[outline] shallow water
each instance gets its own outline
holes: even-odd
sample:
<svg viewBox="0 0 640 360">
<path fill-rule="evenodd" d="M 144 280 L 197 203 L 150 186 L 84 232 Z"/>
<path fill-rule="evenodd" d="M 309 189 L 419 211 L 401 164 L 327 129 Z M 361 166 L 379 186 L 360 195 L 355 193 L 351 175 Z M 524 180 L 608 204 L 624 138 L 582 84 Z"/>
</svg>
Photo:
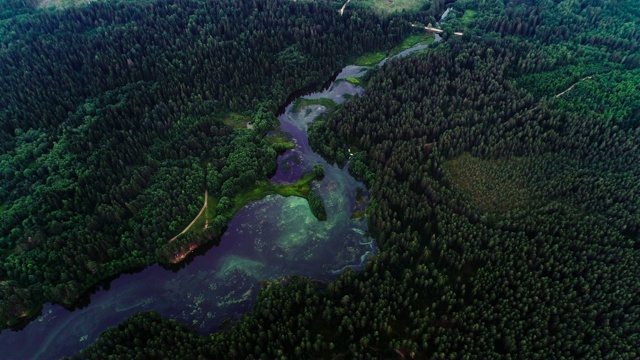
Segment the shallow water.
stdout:
<svg viewBox="0 0 640 360">
<path fill-rule="evenodd" d="M 46 304 L 42 315 L 18 333 L 6 329 L 0 335 L 0 346 L 3 358 L 57 358 L 74 354 L 94 341 L 104 330 L 121 322 L 136 312 L 155 310 L 165 317 L 180 320 L 202 333 L 215 331 L 221 322 L 229 318 L 238 318 L 249 310 L 253 304 L 262 280 L 271 280 L 297 274 L 320 280 L 330 280 L 347 268 L 359 269 L 375 250 L 375 242 L 366 237 L 367 225 L 365 220 L 351 220 L 351 213 L 364 207 L 356 201 L 357 188 L 361 188 L 366 196 L 366 189 L 349 175 L 347 168 L 341 169 L 328 164 L 310 148 L 307 135 L 307 126 L 326 109 L 321 105 L 312 105 L 292 114 L 290 104 L 279 118 L 282 130 L 291 133 L 296 147 L 279 157 L 278 171 L 270 181 L 277 183 L 288 183 L 296 181 L 315 164 L 321 164 L 325 169 L 325 178 L 312 186 L 324 202 L 328 220 L 320 223 L 312 214 L 305 199 L 292 197 L 286 198 L 275 195 L 248 204 L 233 217 L 218 246 L 214 247 L 176 273 L 154 264 L 139 273 L 122 275 L 111 283 L 108 290 L 101 290 L 91 296 L 88 307 L 71 312 L 57 305 Z M 345 101 L 345 94 L 354 95 L 362 93 L 363 89 L 343 80 L 348 77 L 362 75 L 366 68 L 348 66 L 326 91 L 305 96 L 310 99 L 329 98 L 338 103 Z"/>
</svg>

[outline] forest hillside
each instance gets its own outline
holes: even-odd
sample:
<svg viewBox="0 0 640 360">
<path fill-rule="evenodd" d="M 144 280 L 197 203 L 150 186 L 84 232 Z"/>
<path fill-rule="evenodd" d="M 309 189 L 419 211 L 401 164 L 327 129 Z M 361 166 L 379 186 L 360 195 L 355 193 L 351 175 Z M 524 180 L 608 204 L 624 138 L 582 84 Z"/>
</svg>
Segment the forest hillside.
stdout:
<svg viewBox="0 0 640 360">
<path fill-rule="evenodd" d="M 338 166 L 348 164 L 350 172 L 368 186 L 371 203 L 365 213 L 378 253 L 359 271 L 346 270 L 329 284 L 297 276 L 263 283 L 252 311 L 220 332 L 200 335 L 186 325 L 153 312 L 139 313 L 107 331 L 76 358 L 226 358 L 433 359 L 532 358 L 630 359 L 640 357 L 640 75 L 640 3 L 634 0 L 438 0 L 392 15 L 375 15 L 365 1 L 354 0 L 341 15 L 336 1 L 211 1 L 100 2 L 54 11 L 39 11 L 14 1 L 0 17 L 0 191 L 0 313 L 4 326 L 24 324 L 47 301 L 73 306 L 80 296 L 108 277 L 155 262 L 170 263 L 194 246 L 217 240 L 233 214 L 231 200 L 275 172 L 277 155 L 286 145 L 276 144 L 266 135 L 277 126 L 275 113 L 294 91 L 323 84 L 353 57 L 389 50 L 430 22 L 434 24 L 448 6 L 441 42 L 411 56 L 392 60 L 351 81 L 364 86 L 364 92 L 333 108 L 309 127 L 311 147 Z M 211 229 L 172 240 L 199 213 L 206 192 L 217 208 Z M 228 117 L 248 119 L 254 130 L 230 127 Z"/>
</svg>

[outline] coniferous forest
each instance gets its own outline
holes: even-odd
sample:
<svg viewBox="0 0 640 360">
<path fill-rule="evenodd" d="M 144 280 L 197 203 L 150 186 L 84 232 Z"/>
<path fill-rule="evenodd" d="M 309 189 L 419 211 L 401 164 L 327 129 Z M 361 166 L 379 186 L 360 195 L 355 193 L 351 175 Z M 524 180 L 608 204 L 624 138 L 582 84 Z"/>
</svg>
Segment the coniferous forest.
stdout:
<svg viewBox="0 0 640 360">
<path fill-rule="evenodd" d="M 4 21 L 0 31 L 2 43 L 1 157 L 0 281 L 0 317 L 4 326 L 18 323 L 20 319 L 35 315 L 43 302 L 55 302 L 69 306 L 101 280 L 128 270 L 158 261 L 170 263 L 195 241 L 199 244 L 218 236 L 231 216 L 226 216 L 227 204 L 243 189 L 275 172 L 277 151 L 263 137 L 277 122 L 274 113 L 293 91 L 326 82 L 350 54 L 390 47 L 407 32 L 408 25 L 391 19 L 380 20 L 370 15 L 335 17 L 333 10 L 321 5 L 266 1 L 245 1 L 183 2 L 163 1 L 146 3 L 98 2 L 90 6 L 14 17 Z M 198 212 L 206 188 L 221 209 L 206 234 L 170 241 Z M 252 132 L 231 129 L 218 119 L 226 112 L 243 112 L 254 126 Z"/>
<path fill-rule="evenodd" d="M 201 336 L 185 325 L 152 312 L 140 313 L 109 330 L 76 358 L 469 358 L 638 358 L 640 352 L 640 4 L 632 0 L 541 0 L 433 1 L 418 11 L 379 17 L 358 1 L 338 17 L 338 3 L 273 0 L 191 2 L 155 0 L 148 2 L 102 2 L 56 10 L 40 10 L 13 0 L 0 13 L 0 165 L 0 313 L 4 327 L 20 325 L 36 315 L 44 302 L 71 306 L 101 281 L 123 272 L 157 262 L 171 264 L 192 246 L 216 241 L 233 215 L 232 204 L 242 192 L 273 174 L 283 145 L 270 138 L 278 110 L 296 90 L 318 87 L 355 56 L 390 49 L 418 30 L 411 23 L 434 23 L 447 7 L 453 8 L 442 25 L 442 41 L 428 49 L 370 70 L 362 80 L 365 92 L 332 109 L 308 129 L 312 148 L 341 167 L 348 162 L 350 172 L 368 186 L 371 202 L 365 214 L 379 251 L 359 272 L 347 270 L 329 284 L 301 277 L 263 283 L 252 311 L 223 331 Z M 197 215 L 206 188 L 218 214 L 207 231 L 170 240 Z M 253 131 L 232 128 L 223 121 L 230 113 L 239 114 L 253 124 Z M 308 203 L 321 208 L 321 200 L 312 191 Z"/>
</svg>

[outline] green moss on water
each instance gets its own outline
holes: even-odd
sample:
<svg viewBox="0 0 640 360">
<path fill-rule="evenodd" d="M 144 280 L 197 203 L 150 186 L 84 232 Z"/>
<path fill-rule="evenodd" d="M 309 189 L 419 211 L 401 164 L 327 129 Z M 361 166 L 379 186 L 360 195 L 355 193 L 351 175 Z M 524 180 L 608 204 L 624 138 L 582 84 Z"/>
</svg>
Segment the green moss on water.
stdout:
<svg viewBox="0 0 640 360">
<path fill-rule="evenodd" d="M 353 212 L 352 211 L 350 218 L 353 219 L 358 219 L 356 220 L 362 219 L 365 215 L 365 211 L 363 210 L 357 210 Z"/>
<path fill-rule="evenodd" d="M 292 112 L 295 113 L 303 109 L 308 106 L 313 105 L 321 105 L 327 108 L 334 108 L 337 104 L 333 100 L 325 98 L 314 99 L 298 98 L 294 103 L 292 108 Z"/>
<path fill-rule="evenodd" d="M 218 276 L 222 277 L 227 276 L 234 271 L 239 271 L 247 274 L 255 278 L 259 278 L 265 267 L 264 263 L 246 258 L 240 256 L 233 255 L 226 257 L 220 268 Z"/>
<path fill-rule="evenodd" d="M 260 200 L 269 195 L 280 195 L 286 197 L 293 196 L 303 198 L 311 202 L 311 199 L 319 200 L 324 211 L 322 200 L 313 193 L 311 189 L 311 182 L 316 179 L 315 174 L 311 173 L 306 175 L 300 180 L 292 184 L 279 185 L 271 183 L 267 181 L 257 183 L 254 187 L 246 190 L 238 195 L 234 200 L 234 205 L 228 216 L 232 216 L 234 214 L 251 201 Z M 326 220 L 326 213 L 323 220 L 320 210 L 313 213 L 321 221 Z M 319 210 L 319 205 L 314 204 L 315 208 Z"/>
<path fill-rule="evenodd" d="M 287 185 L 275 185 L 268 182 L 259 183 L 254 187 L 243 192 L 234 198 L 234 206 L 232 212 L 234 213 L 241 209 L 245 205 L 249 202 L 259 200 L 269 195 L 277 194 L 285 197 L 294 196 L 305 198 L 308 196 L 310 189 L 310 185 L 302 180 L 293 184 Z"/>
<path fill-rule="evenodd" d="M 350 83 L 355 85 L 359 85 L 361 84 L 361 80 L 358 78 L 352 77 L 348 77 L 350 78 L 346 78 L 346 81 Z"/>
<path fill-rule="evenodd" d="M 313 214 L 320 221 L 326 220 L 326 215 L 323 202 L 311 189 L 311 182 L 317 180 L 317 174 L 310 173 L 305 175 L 302 179 L 292 184 L 279 185 L 265 181 L 257 182 L 254 186 L 244 190 L 233 199 L 231 208 L 221 215 L 229 219 L 238 211 L 250 202 L 260 200 L 270 195 L 280 195 L 286 197 L 292 196 L 306 199 L 309 203 Z M 218 199 L 209 196 L 207 207 L 198 218 L 186 234 L 194 232 L 201 232 L 206 231 L 207 227 L 218 215 L 216 210 L 218 203 Z"/>
</svg>

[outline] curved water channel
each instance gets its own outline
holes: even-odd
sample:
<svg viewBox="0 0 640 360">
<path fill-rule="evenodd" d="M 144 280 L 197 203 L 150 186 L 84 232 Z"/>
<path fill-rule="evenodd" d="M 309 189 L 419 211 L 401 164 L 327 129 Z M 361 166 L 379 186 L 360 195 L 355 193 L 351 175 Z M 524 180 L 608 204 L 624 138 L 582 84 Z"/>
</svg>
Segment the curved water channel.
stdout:
<svg viewBox="0 0 640 360">
<path fill-rule="evenodd" d="M 179 271 L 174 272 L 155 265 L 135 274 L 122 275 L 111 283 L 108 290 L 101 290 L 91 296 L 89 306 L 71 312 L 58 305 L 46 304 L 41 316 L 17 333 L 7 329 L 0 334 L 1 358 L 57 358 L 74 354 L 94 341 L 106 328 L 116 325 L 137 312 L 154 310 L 166 317 L 180 320 L 203 333 L 214 331 L 224 319 L 238 317 L 250 310 L 262 280 L 279 279 L 289 275 L 298 274 L 321 280 L 330 280 L 347 267 L 359 268 L 375 250 L 374 241 L 366 236 L 367 221 L 350 218 L 353 212 L 364 208 L 366 201 L 357 201 L 358 189 L 367 196 L 365 187 L 350 176 L 347 170 L 330 165 L 310 148 L 307 135 L 307 125 L 327 109 L 320 105 L 310 105 L 293 112 L 291 103 L 279 118 L 282 130 L 291 134 L 296 147 L 279 157 L 278 171 L 270 181 L 277 183 L 288 183 L 296 181 L 315 164 L 321 164 L 325 170 L 325 178 L 313 185 L 316 193 L 324 200 L 328 221 L 320 222 L 313 216 L 305 199 L 273 195 L 247 205 L 233 217 L 218 246 L 211 249 Z M 363 89 L 344 81 L 345 77 L 357 76 L 365 71 L 362 67 L 346 67 L 326 91 L 309 95 L 305 98 L 329 98 L 340 104 L 345 100 L 344 95 L 362 94 Z"/>
<path fill-rule="evenodd" d="M 137 312 L 155 310 L 165 317 L 179 320 L 202 333 L 214 332 L 224 320 L 239 317 L 250 310 L 263 280 L 283 279 L 291 275 L 303 275 L 317 280 L 330 281 L 347 268 L 359 269 L 376 250 L 374 240 L 366 236 L 367 224 L 365 219 L 353 219 L 352 214 L 366 207 L 366 188 L 348 173 L 347 167 L 341 169 L 328 163 L 310 148 L 307 133 L 308 125 L 327 109 L 321 105 L 307 105 L 293 112 L 293 104 L 289 104 L 279 119 L 282 130 L 291 134 L 296 147 L 279 156 L 278 170 L 271 180 L 275 183 L 290 183 L 296 181 L 315 164 L 321 164 L 325 170 L 325 179 L 314 183 L 314 189 L 324 202 L 328 220 L 321 223 L 313 216 L 306 201 L 300 198 L 275 195 L 250 203 L 235 214 L 219 244 L 195 259 L 183 269 L 176 272 L 154 265 L 136 274 L 124 274 L 110 283 L 109 287 L 93 294 L 87 307 L 70 312 L 59 305 L 46 304 L 41 315 L 20 331 L 3 330 L 0 334 L 1 357 L 15 359 L 54 359 L 72 355 L 92 343 L 108 327 L 116 325 Z M 364 89 L 345 80 L 350 77 L 360 77 L 367 71 L 368 67 L 346 66 L 325 91 L 302 96 L 306 99 L 328 98 L 339 104 L 345 101 L 346 97 L 361 94 Z M 398 58 L 423 49 L 426 45 L 417 45 L 394 56 Z M 364 199 L 357 199 L 358 192 L 364 195 Z"/>
</svg>

